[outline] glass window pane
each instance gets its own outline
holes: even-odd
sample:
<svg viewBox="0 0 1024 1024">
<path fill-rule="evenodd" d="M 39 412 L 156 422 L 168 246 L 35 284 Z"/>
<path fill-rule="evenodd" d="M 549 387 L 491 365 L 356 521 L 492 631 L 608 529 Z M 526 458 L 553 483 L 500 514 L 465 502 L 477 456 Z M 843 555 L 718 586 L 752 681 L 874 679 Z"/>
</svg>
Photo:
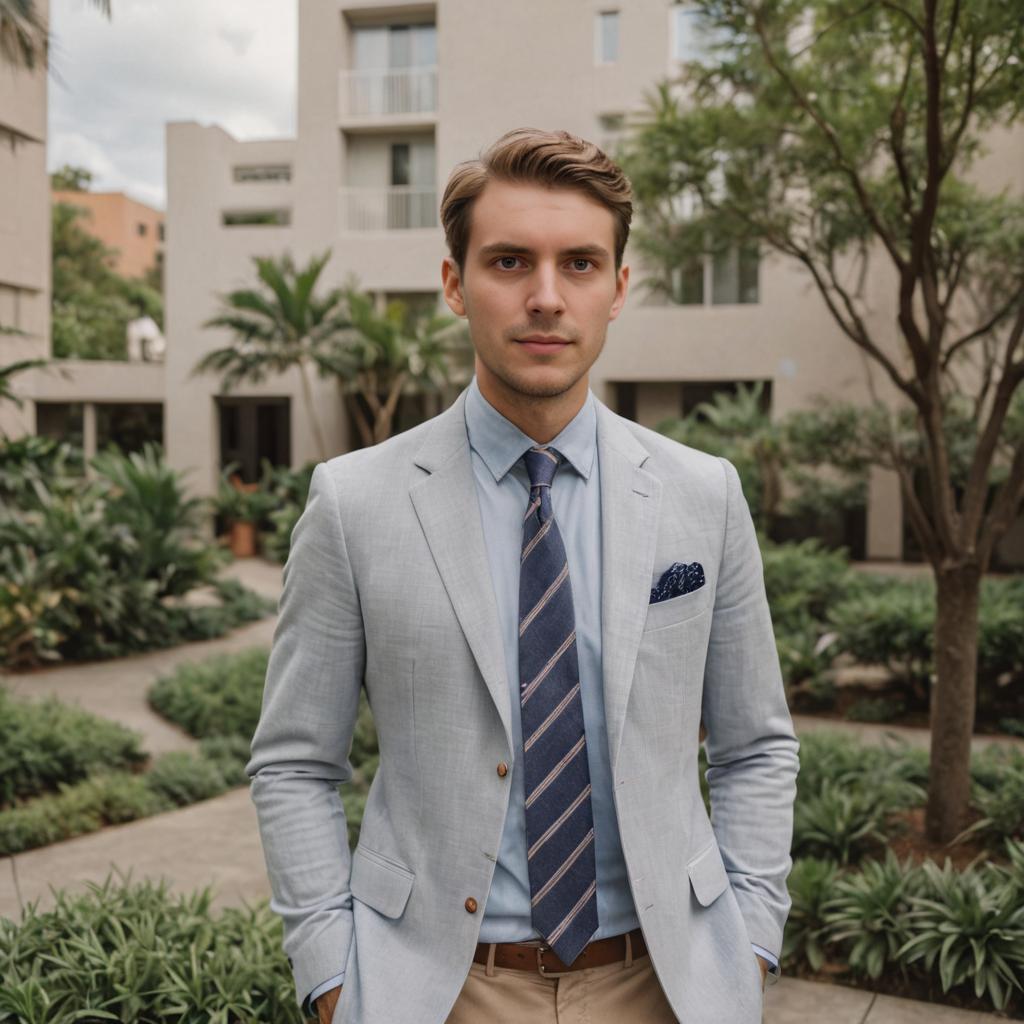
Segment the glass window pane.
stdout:
<svg viewBox="0 0 1024 1024">
<path fill-rule="evenodd" d="M 673 8 L 673 58 L 678 61 L 699 61 L 705 54 L 706 49 L 704 37 L 701 28 L 699 11 L 687 6 L 678 5 Z"/>
<path fill-rule="evenodd" d="M 408 143 L 397 143 L 391 145 L 391 186 L 406 186 L 410 184 L 410 147 Z"/>
<path fill-rule="evenodd" d="M 744 303 L 759 303 L 759 257 L 758 250 L 756 246 L 742 246 L 739 256 L 739 302 Z"/>
<path fill-rule="evenodd" d="M 616 61 L 618 56 L 619 32 L 619 11 L 598 13 L 598 61 L 602 63 L 608 63 Z"/>
<path fill-rule="evenodd" d="M 678 267 L 673 270 L 672 281 L 672 301 L 679 304 L 688 305 L 702 305 L 704 301 L 704 270 L 702 261 L 698 260 L 685 266 Z"/>
<path fill-rule="evenodd" d="M 412 66 L 419 67 L 427 67 L 436 65 L 437 61 L 436 32 L 436 25 L 415 25 L 412 30 Z"/>
<path fill-rule="evenodd" d="M 411 34 L 408 26 L 390 26 L 389 37 L 389 67 L 393 69 L 398 68 L 405 68 L 411 66 L 412 60 Z"/>
<path fill-rule="evenodd" d="M 713 257 L 713 268 L 712 272 L 713 284 L 712 302 L 716 305 L 723 304 L 736 304 L 739 300 L 739 289 L 738 258 L 735 248 L 729 248 L 715 253 Z"/>
</svg>

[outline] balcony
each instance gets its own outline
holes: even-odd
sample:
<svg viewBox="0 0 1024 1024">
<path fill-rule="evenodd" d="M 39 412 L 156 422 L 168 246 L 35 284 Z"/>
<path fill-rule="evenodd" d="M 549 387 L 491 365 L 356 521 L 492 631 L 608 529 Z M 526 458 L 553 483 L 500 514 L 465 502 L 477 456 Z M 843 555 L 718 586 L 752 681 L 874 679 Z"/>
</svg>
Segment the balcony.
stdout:
<svg viewBox="0 0 1024 1024">
<path fill-rule="evenodd" d="M 339 109 L 341 121 L 362 122 L 379 118 L 412 118 L 416 120 L 430 120 L 423 115 L 434 115 L 437 111 L 437 65 L 396 69 L 380 68 L 361 70 L 347 70 L 340 73 Z"/>
<path fill-rule="evenodd" d="M 382 231 L 433 228 L 437 226 L 437 196 L 435 187 L 396 186 L 387 188 L 365 188 L 347 187 L 340 189 L 340 231 Z"/>
</svg>

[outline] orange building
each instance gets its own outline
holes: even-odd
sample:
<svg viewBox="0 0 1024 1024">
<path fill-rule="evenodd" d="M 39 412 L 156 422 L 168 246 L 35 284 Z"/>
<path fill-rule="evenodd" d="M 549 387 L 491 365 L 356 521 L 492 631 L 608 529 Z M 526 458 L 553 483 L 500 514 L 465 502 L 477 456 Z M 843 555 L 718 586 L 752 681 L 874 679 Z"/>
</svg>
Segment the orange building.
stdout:
<svg viewBox="0 0 1024 1024">
<path fill-rule="evenodd" d="M 164 249 L 164 230 L 165 214 L 133 199 L 120 192 L 97 192 L 53 190 L 51 200 L 85 208 L 88 215 L 79 222 L 84 229 L 118 252 L 114 268 L 121 275 L 132 278 L 142 277 L 152 267 L 162 265 Z"/>
</svg>

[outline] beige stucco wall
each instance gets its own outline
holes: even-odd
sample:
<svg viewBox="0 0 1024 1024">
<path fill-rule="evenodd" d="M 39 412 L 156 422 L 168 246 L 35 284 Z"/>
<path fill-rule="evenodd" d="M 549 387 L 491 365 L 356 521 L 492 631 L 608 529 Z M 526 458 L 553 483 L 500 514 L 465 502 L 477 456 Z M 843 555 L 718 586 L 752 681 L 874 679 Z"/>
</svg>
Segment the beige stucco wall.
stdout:
<svg viewBox="0 0 1024 1024">
<path fill-rule="evenodd" d="M 141 277 L 157 263 L 157 254 L 163 250 L 163 242 L 158 235 L 165 218 L 164 213 L 119 192 L 81 192 L 53 190 L 52 197 L 54 203 L 60 202 L 84 208 L 86 215 L 79 222 L 83 228 L 117 253 L 113 266 L 118 273 L 128 277 Z M 139 233 L 140 224 L 144 229 L 144 234 Z"/>
<path fill-rule="evenodd" d="M 0 334 L 0 364 L 48 356 L 50 325 L 50 265 L 49 186 L 46 171 L 47 80 L 44 68 L 31 72 L 0 63 L 0 260 L 0 325 L 20 329 L 25 335 Z M 34 409 L 30 400 L 19 410 L 13 402 L 0 402 L 0 433 L 15 436 L 35 430 Z M 17 395 L 31 397 L 26 375 L 15 378 L 12 385 Z M 49 1 L 43 0 L 36 5 L 43 18 L 48 15 Z"/>
<path fill-rule="evenodd" d="M 230 343 L 230 331 L 207 329 L 201 325 L 219 310 L 219 294 L 258 284 L 253 256 L 291 254 L 301 266 L 320 248 L 300 237 L 293 226 L 221 226 L 223 211 L 289 209 L 295 217 L 298 192 L 294 177 L 291 182 L 235 183 L 230 169 L 237 164 L 295 164 L 294 141 L 238 142 L 221 129 L 184 121 L 167 125 L 168 222 L 165 281 L 165 335 L 167 340 L 165 425 L 168 460 L 178 468 L 189 471 L 189 481 L 197 493 L 211 493 L 217 487 L 219 446 L 215 396 L 221 393 L 219 378 L 212 375 L 192 376 L 193 367 L 206 351 Z M 292 458 L 297 465 L 318 455 L 297 372 L 240 387 L 229 393 L 240 396 L 286 396 L 291 399 Z M 313 377 L 314 401 L 330 438 L 345 437 L 336 385 Z M 333 207 L 320 215 L 333 220 Z"/>
</svg>

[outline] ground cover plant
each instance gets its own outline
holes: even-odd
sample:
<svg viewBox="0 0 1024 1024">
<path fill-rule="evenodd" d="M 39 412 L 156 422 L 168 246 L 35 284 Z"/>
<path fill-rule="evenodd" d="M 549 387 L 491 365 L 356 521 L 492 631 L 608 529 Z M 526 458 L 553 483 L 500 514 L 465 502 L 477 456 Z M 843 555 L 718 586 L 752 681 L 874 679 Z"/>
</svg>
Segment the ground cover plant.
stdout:
<svg viewBox="0 0 1024 1024">
<path fill-rule="evenodd" d="M 211 890 L 174 896 L 165 883 L 134 883 L 119 877 L 90 887 L 82 894 L 58 893 L 56 907 L 45 912 L 29 907 L 19 922 L 0 917 L 0 1021 L 21 1024 L 60 1024 L 107 1020 L 135 1024 L 177 1024 L 202 1021 L 206 1024 L 239 1024 L 260 1021 L 269 1024 L 298 1024 L 302 1019 L 296 1004 L 291 971 L 281 947 L 281 921 L 262 903 L 250 908 L 211 910 Z"/>
<path fill-rule="evenodd" d="M 801 737 L 801 769 L 794 813 L 793 868 L 788 881 L 793 904 L 785 932 L 783 959 L 787 969 L 807 978 L 843 980 L 893 994 L 985 1010 L 1000 1009 L 1016 1020 L 1024 1016 L 1024 749 L 992 745 L 972 757 L 972 824 L 949 846 L 930 842 L 924 834 L 924 807 L 928 775 L 928 753 L 894 740 L 882 746 L 865 746 L 852 737 L 817 731 Z"/>
</svg>

